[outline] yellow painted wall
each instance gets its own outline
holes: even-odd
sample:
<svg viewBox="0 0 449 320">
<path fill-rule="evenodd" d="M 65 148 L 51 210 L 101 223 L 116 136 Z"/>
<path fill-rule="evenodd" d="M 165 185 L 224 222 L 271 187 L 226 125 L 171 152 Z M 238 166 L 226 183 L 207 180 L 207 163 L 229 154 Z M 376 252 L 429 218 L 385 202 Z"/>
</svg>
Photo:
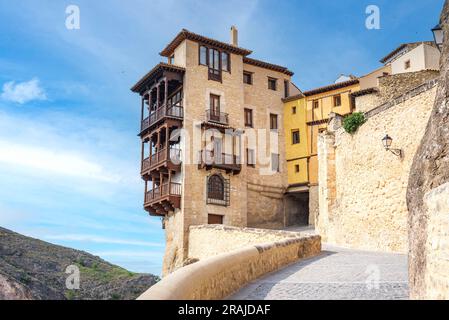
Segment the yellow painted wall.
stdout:
<svg viewBox="0 0 449 320">
<path fill-rule="evenodd" d="M 306 112 L 306 98 L 300 98 L 290 102 L 286 102 L 284 105 L 284 124 L 286 149 L 286 154 L 288 178 L 288 184 L 291 185 L 295 184 L 308 183 L 308 171 L 307 158 L 309 155 L 308 150 L 307 126 L 306 121 L 307 117 Z M 300 143 L 297 144 L 293 144 L 292 137 L 292 132 L 299 129 L 300 135 Z M 295 165 L 299 165 L 300 169 L 299 172 L 295 172 Z M 296 113 L 293 113 L 293 107 L 296 107 Z"/>
<path fill-rule="evenodd" d="M 309 181 L 310 185 L 318 185 L 318 170 L 317 147 L 317 143 L 319 132 L 327 128 L 327 122 L 316 124 L 312 124 L 309 122 L 324 120 L 328 120 L 330 112 L 334 112 L 344 116 L 352 112 L 350 94 L 361 89 L 358 83 L 354 85 L 309 96 L 306 99 L 306 110 L 308 145 L 308 153 L 310 156 L 308 172 L 309 170 Z M 339 94 L 341 95 L 341 106 L 337 107 L 334 107 L 334 96 Z M 320 107 L 316 108 L 313 108 L 313 101 L 318 101 Z"/>
</svg>

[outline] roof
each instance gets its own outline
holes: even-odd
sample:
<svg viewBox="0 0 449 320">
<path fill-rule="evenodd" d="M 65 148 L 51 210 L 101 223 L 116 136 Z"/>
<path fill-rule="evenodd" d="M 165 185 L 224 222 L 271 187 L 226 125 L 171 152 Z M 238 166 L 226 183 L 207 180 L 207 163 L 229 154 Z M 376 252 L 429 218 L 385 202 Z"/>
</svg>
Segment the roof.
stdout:
<svg viewBox="0 0 449 320">
<path fill-rule="evenodd" d="M 243 57 L 243 63 L 272 70 L 275 71 L 286 74 L 286 75 L 293 76 L 294 73 L 287 68 L 279 65 L 269 63 L 259 60 L 247 57 Z"/>
<path fill-rule="evenodd" d="M 426 44 L 432 46 L 436 46 L 434 42 L 435 41 L 420 41 L 422 42 L 405 43 L 401 45 L 380 60 L 381 63 L 385 63 L 397 54 L 406 48 L 408 52 L 409 51 L 414 49 L 422 44 Z"/>
<path fill-rule="evenodd" d="M 290 96 L 281 100 L 285 103 L 294 101 L 305 97 L 306 96 L 302 93 L 292 96 Z"/>
<path fill-rule="evenodd" d="M 165 71 L 180 72 L 184 73 L 186 70 L 182 67 L 161 62 L 161 63 L 157 64 L 154 68 L 141 78 L 131 89 L 131 91 L 138 93 L 142 91 L 147 85 L 149 85 L 155 76 Z"/>
<path fill-rule="evenodd" d="M 332 84 L 327 86 L 321 87 L 307 91 L 306 91 L 302 93 L 306 96 L 311 96 L 317 94 L 335 90 L 342 88 L 348 87 L 359 83 L 359 79 L 354 79 L 348 81 L 337 83 Z"/>
<path fill-rule="evenodd" d="M 372 88 L 368 88 L 358 91 L 351 93 L 351 96 L 354 97 L 359 97 L 361 96 L 370 94 L 379 92 L 379 90 L 377 88 L 373 87 Z"/>
<path fill-rule="evenodd" d="M 252 53 L 252 51 L 247 49 L 242 48 L 223 42 L 200 35 L 192 32 L 186 29 L 182 29 L 176 36 L 160 53 L 161 56 L 167 57 L 171 56 L 176 48 L 186 39 L 191 40 L 213 46 L 222 49 L 229 51 L 229 52 L 246 56 Z"/>
</svg>

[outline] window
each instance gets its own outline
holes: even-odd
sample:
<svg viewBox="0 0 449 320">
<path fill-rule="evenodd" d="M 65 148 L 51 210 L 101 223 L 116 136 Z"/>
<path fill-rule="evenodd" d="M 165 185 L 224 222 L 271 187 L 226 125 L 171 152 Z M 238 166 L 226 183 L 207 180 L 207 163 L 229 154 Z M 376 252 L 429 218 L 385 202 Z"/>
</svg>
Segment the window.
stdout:
<svg viewBox="0 0 449 320">
<path fill-rule="evenodd" d="M 223 217 L 222 215 L 208 214 L 208 224 L 223 224 Z"/>
<path fill-rule="evenodd" d="M 297 110 L 296 106 L 292 107 L 292 114 L 296 114 Z"/>
<path fill-rule="evenodd" d="M 411 62 L 412 61 L 409 60 L 405 61 L 404 67 L 406 70 L 410 68 L 411 66 Z"/>
<path fill-rule="evenodd" d="M 256 162 L 255 157 L 255 151 L 253 149 L 249 149 L 249 148 L 245 151 L 247 151 L 247 166 L 254 167 L 255 167 Z"/>
<path fill-rule="evenodd" d="M 210 94 L 210 112 L 211 116 L 214 115 L 219 116 L 220 114 L 220 96 L 212 94 Z"/>
<path fill-rule="evenodd" d="M 295 167 L 295 173 L 299 173 L 300 172 L 300 168 L 299 164 L 296 164 Z"/>
<path fill-rule="evenodd" d="M 276 91 L 277 89 L 277 79 L 273 78 L 268 78 L 268 89 Z"/>
<path fill-rule="evenodd" d="M 245 84 L 252 85 L 253 83 L 253 74 L 250 72 L 248 72 L 244 71 L 243 76 L 243 81 Z"/>
<path fill-rule="evenodd" d="M 300 134 L 299 130 L 294 130 L 292 133 L 292 144 L 299 144 L 300 142 Z"/>
<path fill-rule="evenodd" d="M 276 114 L 270 114 L 270 129 L 273 130 L 277 130 L 278 128 L 278 118 Z"/>
<path fill-rule="evenodd" d="M 253 117 L 252 110 L 250 109 L 245 108 L 244 111 L 245 126 L 248 127 L 253 127 Z"/>
<path fill-rule="evenodd" d="M 289 97 L 289 82 L 288 80 L 284 80 L 284 96 L 285 98 Z"/>
<path fill-rule="evenodd" d="M 209 54 L 208 59 L 209 73 L 209 80 L 221 81 L 221 77 L 220 58 L 220 53 L 218 50 L 214 49 L 208 49 Z"/>
<path fill-rule="evenodd" d="M 278 172 L 280 171 L 279 162 L 280 164 L 279 158 L 280 158 L 279 154 L 273 153 L 271 155 L 271 159 L 272 171 Z"/>
<path fill-rule="evenodd" d="M 219 174 L 214 174 L 209 176 L 207 180 L 207 204 L 215 204 L 219 205 L 228 206 L 229 204 L 229 197 L 230 189 L 229 180 L 225 179 Z"/>
<path fill-rule="evenodd" d="M 169 57 L 169 64 L 174 64 L 175 55 L 173 53 L 173 55 Z"/>
<path fill-rule="evenodd" d="M 228 53 L 224 52 L 222 52 L 221 55 L 222 66 L 222 70 L 225 71 L 230 72 L 230 55 Z"/>
<path fill-rule="evenodd" d="M 203 65 L 207 65 L 207 61 L 208 51 L 207 47 L 203 46 L 200 46 L 199 53 L 199 64 Z"/>
<path fill-rule="evenodd" d="M 314 101 L 313 102 L 313 108 L 315 109 L 319 108 L 319 102 L 320 101 L 316 100 Z"/>
<path fill-rule="evenodd" d="M 333 97 L 334 107 L 338 107 L 341 106 L 341 95 L 337 95 Z"/>
</svg>

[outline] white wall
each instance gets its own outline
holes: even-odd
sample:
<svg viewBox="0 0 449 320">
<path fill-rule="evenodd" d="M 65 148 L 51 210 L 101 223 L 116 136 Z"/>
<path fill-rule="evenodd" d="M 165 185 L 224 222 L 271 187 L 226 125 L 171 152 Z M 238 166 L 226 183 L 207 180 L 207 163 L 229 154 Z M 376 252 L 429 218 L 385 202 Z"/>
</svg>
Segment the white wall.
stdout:
<svg viewBox="0 0 449 320">
<path fill-rule="evenodd" d="M 432 46 L 426 44 L 422 44 L 417 47 L 403 55 L 396 60 L 391 63 L 392 74 L 399 74 L 409 72 L 416 72 L 424 70 L 439 70 L 439 65 L 440 53 L 438 49 Z M 410 68 L 405 69 L 405 62 L 410 60 Z"/>
</svg>

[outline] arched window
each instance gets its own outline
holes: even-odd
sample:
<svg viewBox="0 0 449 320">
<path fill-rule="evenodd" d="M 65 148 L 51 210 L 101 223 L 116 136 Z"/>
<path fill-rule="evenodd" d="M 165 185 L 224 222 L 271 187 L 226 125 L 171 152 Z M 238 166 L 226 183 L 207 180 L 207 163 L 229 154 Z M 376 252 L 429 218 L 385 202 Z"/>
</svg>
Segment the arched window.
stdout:
<svg viewBox="0 0 449 320">
<path fill-rule="evenodd" d="M 207 204 L 215 204 L 219 205 L 228 206 L 229 204 L 229 181 L 219 174 L 213 174 L 208 178 L 207 183 Z"/>
<path fill-rule="evenodd" d="M 208 182 L 208 198 L 218 200 L 224 200 L 224 181 L 222 177 L 218 175 L 213 175 L 209 177 Z"/>
</svg>

